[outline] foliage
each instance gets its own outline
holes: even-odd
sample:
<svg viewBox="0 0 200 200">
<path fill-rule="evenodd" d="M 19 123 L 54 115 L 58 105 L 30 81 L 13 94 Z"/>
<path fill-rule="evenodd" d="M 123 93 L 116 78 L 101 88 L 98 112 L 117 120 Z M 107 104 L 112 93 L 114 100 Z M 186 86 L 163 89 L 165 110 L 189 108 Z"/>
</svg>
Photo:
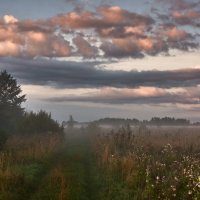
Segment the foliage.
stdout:
<svg viewBox="0 0 200 200">
<path fill-rule="evenodd" d="M 14 132 L 16 129 L 17 122 L 19 118 L 23 115 L 23 109 L 21 106 L 22 103 L 25 102 L 25 95 L 21 95 L 22 89 L 21 91 L 20 85 L 18 85 L 16 80 L 9 74 L 5 71 L 0 72 L 0 130 L 2 130 L 5 132 Z"/>
<path fill-rule="evenodd" d="M 125 126 L 129 124 L 130 125 L 134 126 L 139 125 L 167 125 L 171 126 L 176 125 L 190 125 L 190 121 L 186 119 L 181 119 L 181 118 L 176 119 L 172 117 L 165 117 L 161 118 L 157 117 L 153 117 L 153 118 L 149 120 L 145 120 L 141 121 L 137 119 L 133 118 L 133 119 L 113 118 L 106 118 L 100 119 L 94 122 L 100 125 L 111 125 L 115 127 L 119 127 L 121 125 Z M 197 123 L 196 125 L 198 125 Z"/>
<path fill-rule="evenodd" d="M 186 119 L 178 119 L 167 117 L 161 118 L 157 117 L 153 117 L 149 122 L 149 124 L 154 125 L 189 125 L 190 123 L 190 121 Z"/>
<path fill-rule="evenodd" d="M 1 151 L 3 147 L 6 142 L 7 138 L 7 134 L 4 132 L 0 130 L 0 149 Z"/>
<path fill-rule="evenodd" d="M 37 113 L 31 112 L 26 112 L 23 117 L 19 125 L 19 129 L 17 130 L 21 133 L 28 134 L 34 133 L 37 134 L 44 133 L 57 132 L 62 132 L 63 130 L 63 129 L 59 124 L 58 122 L 51 118 L 51 114 L 49 114 L 46 112 L 41 110 Z"/>
</svg>

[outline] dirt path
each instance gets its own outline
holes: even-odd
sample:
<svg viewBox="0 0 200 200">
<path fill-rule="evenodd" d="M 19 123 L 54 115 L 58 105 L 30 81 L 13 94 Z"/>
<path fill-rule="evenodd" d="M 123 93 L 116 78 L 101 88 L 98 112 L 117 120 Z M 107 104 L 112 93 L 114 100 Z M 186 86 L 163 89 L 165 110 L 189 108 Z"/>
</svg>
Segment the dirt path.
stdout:
<svg viewBox="0 0 200 200">
<path fill-rule="evenodd" d="M 87 136 L 80 136 L 80 135 L 68 139 L 67 145 L 66 158 L 65 158 L 67 166 L 66 166 L 68 177 L 72 178 L 71 179 L 71 199 L 76 200 L 97 200 L 98 198 L 101 185 L 101 177 L 97 170 L 94 155 L 94 153 L 89 142 L 89 140 Z"/>
<path fill-rule="evenodd" d="M 31 200 L 40 200 L 38 199 L 46 200 L 50 199 L 61 200 L 96 200 L 100 199 L 100 193 L 102 185 L 102 177 L 97 168 L 96 165 L 93 151 L 90 143 L 88 137 L 80 133 L 77 133 L 73 135 L 68 134 L 66 141 L 66 145 L 62 152 L 57 157 L 56 161 L 46 175 L 42 179 L 37 189 L 32 196 Z"/>
</svg>

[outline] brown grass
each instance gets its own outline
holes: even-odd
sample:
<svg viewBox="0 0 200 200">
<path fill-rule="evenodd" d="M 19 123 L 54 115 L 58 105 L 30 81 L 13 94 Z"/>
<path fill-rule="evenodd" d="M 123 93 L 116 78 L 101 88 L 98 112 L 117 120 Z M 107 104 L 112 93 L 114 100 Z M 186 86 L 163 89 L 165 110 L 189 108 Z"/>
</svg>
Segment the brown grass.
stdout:
<svg viewBox="0 0 200 200">
<path fill-rule="evenodd" d="M 124 128 L 105 134 L 98 135 L 96 141 L 96 149 L 98 162 L 100 163 L 100 167 L 103 167 L 107 172 L 108 180 L 113 178 L 115 183 L 118 182 L 125 182 L 127 189 L 131 187 L 134 192 L 134 198 L 139 199 L 196 199 L 200 198 L 200 181 L 200 132 L 199 128 L 148 128 L 136 128 L 132 130 L 129 128 Z"/>
<path fill-rule="evenodd" d="M 24 166 L 28 166 L 34 163 L 41 163 L 48 159 L 62 144 L 62 139 L 61 135 L 57 134 L 53 134 L 47 135 L 37 135 L 21 136 L 17 135 L 10 138 L 9 139 L 4 150 L 0 152 L 0 193 L 7 192 L 12 188 L 23 186 L 25 183 L 26 179 L 25 175 L 23 171 Z"/>
</svg>

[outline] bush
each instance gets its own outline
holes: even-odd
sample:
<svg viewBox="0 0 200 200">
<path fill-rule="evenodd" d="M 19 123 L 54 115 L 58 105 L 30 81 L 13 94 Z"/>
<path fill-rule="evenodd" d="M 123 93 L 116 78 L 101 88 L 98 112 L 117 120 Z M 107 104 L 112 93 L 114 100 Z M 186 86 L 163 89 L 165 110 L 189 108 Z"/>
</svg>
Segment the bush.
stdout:
<svg viewBox="0 0 200 200">
<path fill-rule="evenodd" d="M 59 123 L 51 118 L 51 114 L 49 114 L 46 112 L 41 110 L 37 113 L 32 112 L 26 113 L 24 115 L 19 126 L 19 132 L 24 134 L 28 133 L 46 133 L 55 132 L 59 133 L 64 131 L 63 130 L 62 126 L 59 125 Z"/>
<path fill-rule="evenodd" d="M 5 132 L 0 130 L 0 149 L 1 151 L 3 147 L 6 142 L 8 137 L 6 133 Z"/>
</svg>

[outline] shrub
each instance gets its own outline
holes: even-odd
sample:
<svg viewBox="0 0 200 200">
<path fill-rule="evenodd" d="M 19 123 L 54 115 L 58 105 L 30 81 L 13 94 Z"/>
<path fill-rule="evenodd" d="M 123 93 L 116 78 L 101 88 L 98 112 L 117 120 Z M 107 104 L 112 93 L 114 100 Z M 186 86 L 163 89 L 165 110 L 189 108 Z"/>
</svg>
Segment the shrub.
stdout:
<svg viewBox="0 0 200 200">
<path fill-rule="evenodd" d="M 34 133 L 38 134 L 43 133 L 51 133 L 51 132 L 55 133 L 55 132 L 59 133 L 63 131 L 62 125 L 61 127 L 59 124 L 59 123 L 51 118 L 51 114 L 49 114 L 46 112 L 41 110 L 38 113 L 30 112 L 25 113 L 21 122 L 19 126 L 19 132 L 22 133 L 29 133 L 27 134 Z"/>
<path fill-rule="evenodd" d="M 6 133 L 5 132 L 0 130 L 0 149 L 1 151 L 3 147 L 7 140 L 7 136 L 8 137 Z"/>
</svg>

